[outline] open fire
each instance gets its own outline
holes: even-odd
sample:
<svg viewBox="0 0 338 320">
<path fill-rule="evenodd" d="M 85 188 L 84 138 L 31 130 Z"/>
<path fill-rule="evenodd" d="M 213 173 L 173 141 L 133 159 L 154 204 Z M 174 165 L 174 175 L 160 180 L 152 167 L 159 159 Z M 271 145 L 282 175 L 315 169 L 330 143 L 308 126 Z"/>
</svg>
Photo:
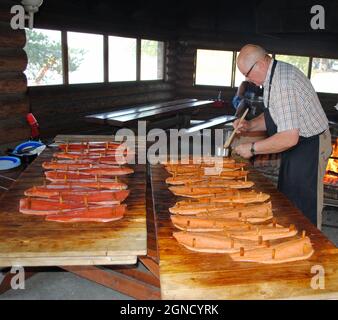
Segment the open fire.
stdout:
<svg viewBox="0 0 338 320">
<path fill-rule="evenodd" d="M 333 147 L 333 151 L 330 158 L 326 169 L 326 173 L 324 177 L 324 184 L 331 185 L 337 185 L 338 187 L 338 137 L 335 142 L 332 147 Z"/>
</svg>

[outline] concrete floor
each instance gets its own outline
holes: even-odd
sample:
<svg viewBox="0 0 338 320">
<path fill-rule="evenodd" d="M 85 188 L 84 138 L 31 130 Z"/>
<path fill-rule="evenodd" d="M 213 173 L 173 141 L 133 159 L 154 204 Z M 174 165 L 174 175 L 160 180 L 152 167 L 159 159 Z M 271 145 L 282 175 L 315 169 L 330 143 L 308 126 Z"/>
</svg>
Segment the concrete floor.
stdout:
<svg viewBox="0 0 338 320">
<path fill-rule="evenodd" d="M 0 296 L 0 300 L 132 300 L 132 298 L 110 289 L 87 280 L 71 273 L 62 271 L 60 269 L 43 272 L 40 272 L 28 279 L 25 284 L 25 289 L 21 290 L 20 289 L 8 291 Z M 3 275 L 0 275 L 0 282 L 2 281 Z"/>
</svg>

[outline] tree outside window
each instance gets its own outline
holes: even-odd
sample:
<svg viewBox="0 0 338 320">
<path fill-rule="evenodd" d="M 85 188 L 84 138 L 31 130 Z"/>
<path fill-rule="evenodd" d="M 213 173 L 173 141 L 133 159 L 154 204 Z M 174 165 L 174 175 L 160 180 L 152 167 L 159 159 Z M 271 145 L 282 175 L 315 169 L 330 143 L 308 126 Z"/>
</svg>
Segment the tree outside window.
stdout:
<svg viewBox="0 0 338 320">
<path fill-rule="evenodd" d="M 38 29 L 30 30 L 26 29 L 26 35 L 27 41 L 24 49 L 26 52 L 28 59 L 28 65 L 25 72 L 29 86 L 52 85 L 63 84 L 63 65 L 62 56 L 61 35 L 61 31 Z M 83 60 L 84 50 L 74 50 L 74 57 L 69 60 L 69 70 L 72 72 L 77 70 Z"/>
</svg>

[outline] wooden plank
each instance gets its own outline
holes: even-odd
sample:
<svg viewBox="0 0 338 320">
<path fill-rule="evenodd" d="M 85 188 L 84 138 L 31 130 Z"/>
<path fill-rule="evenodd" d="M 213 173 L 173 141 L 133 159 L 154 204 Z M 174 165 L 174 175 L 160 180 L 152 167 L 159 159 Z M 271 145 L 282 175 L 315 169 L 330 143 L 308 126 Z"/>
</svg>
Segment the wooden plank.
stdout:
<svg viewBox="0 0 338 320">
<path fill-rule="evenodd" d="M 106 98 L 111 99 L 111 106 L 115 106 L 115 101 L 123 97 L 132 97 L 135 101 L 128 104 L 136 104 L 135 99 L 138 95 L 147 94 L 153 94 L 157 92 L 170 92 L 174 89 L 173 85 L 163 82 L 151 82 L 143 81 L 136 84 L 132 81 L 130 82 L 115 82 L 96 84 L 98 83 L 90 84 L 81 84 L 74 86 L 55 86 L 33 87 L 30 88 L 30 99 L 33 101 L 34 105 L 40 105 L 44 107 L 49 105 L 53 102 L 59 102 L 61 104 L 71 99 L 79 101 L 91 100 L 101 98 Z M 158 99 L 158 101 L 164 100 L 166 99 Z M 157 100 L 153 98 L 152 102 Z M 124 103 L 119 106 L 123 107 Z"/>
<path fill-rule="evenodd" d="M 23 118 L 29 111 L 29 102 L 28 98 L 24 97 L 20 98 L 11 98 L 1 99 L 0 102 L 0 120 L 3 119 L 7 119 L 10 117 L 14 117 L 19 115 Z"/>
<path fill-rule="evenodd" d="M 135 263 L 137 255 L 146 255 L 146 227 L 145 190 L 146 169 L 145 165 L 134 165 L 135 174 L 120 179 L 127 184 L 132 192 L 126 201 L 128 208 L 124 218 L 118 221 L 103 223 L 75 223 L 63 224 L 45 221 L 43 217 L 22 214 L 18 212 L 19 201 L 25 190 L 35 185 L 42 185 L 44 180 L 41 162 L 51 160 L 52 153 L 56 151 L 48 148 L 22 173 L 18 180 L 14 182 L 10 190 L 3 195 L 0 204 L 0 266 L 10 266 L 16 264 L 27 266 L 63 265 L 80 264 L 128 264 Z M 72 137 L 60 136 L 56 140 L 68 139 Z M 79 140 L 83 139 L 87 142 L 91 137 L 82 136 Z M 111 136 L 99 136 L 106 140 L 110 140 Z"/>
<path fill-rule="evenodd" d="M 122 268 L 118 266 L 113 266 L 111 267 L 105 267 L 117 272 L 123 274 L 141 281 L 153 286 L 160 288 L 160 283 L 159 278 L 155 277 L 150 271 L 146 271 L 146 272 L 139 270 L 134 267 L 133 268 L 129 267 L 130 266 Z"/>
<path fill-rule="evenodd" d="M 22 48 L 25 46 L 26 40 L 26 35 L 24 30 L 14 30 L 9 28 L 4 29 L 0 28 L 0 43 L 2 48 Z"/>
<path fill-rule="evenodd" d="M 253 189 L 269 193 L 271 196 L 274 214 L 277 218 L 278 223 L 287 226 L 292 223 L 299 230 L 305 230 L 312 242 L 315 252 L 311 258 L 307 260 L 271 265 L 252 263 L 234 262 L 227 254 L 210 254 L 193 252 L 180 245 L 172 236 L 172 232 L 176 230 L 170 220 L 169 207 L 175 204 L 178 199 L 168 189 L 164 181 L 168 175 L 162 166 L 157 165 L 150 168 L 160 261 L 161 294 L 164 299 L 291 299 L 305 298 L 309 299 L 318 298 L 338 298 L 338 249 L 282 194 L 263 176 L 252 170 L 249 175 L 249 180 L 256 182 Z M 325 273 L 325 289 L 311 289 L 311 279 L 315 274 L 311 272 L 314 266 L 323 266 Z"/>
<path fill-rule="evenodd" d="M 112 271 L 108 272 L 93 266 L 83 267 L 79 267 L 63 266 L 62 268 L 68 271 L 95 282 L 135 298 L 144 300 L 147 299 L 151 300 L 154 299 L 160 299 L 160 292 L 158 288 L 145 284 L 140 281 L 122 274 Z"/>
<path fill-rule="evenodd" d="M 27 90 L 27 80 L 24 74 L 22 73 L 16 73 L 12 72 L 14 73 L 1 73 L 0 76 L 0 90 L 1 94 L 22 94 L 26 92 Z"/>
<path fill-rule="evenodd" d="M 48 256 L 42 257 L 20 257 L 16 258 L 14 257 L 4 258 L 0 258 L 0 266 L 7 266 L 11 265 L 16 266 L 31 266 L 29 267 L 50 266 L 75 265 L 76 266 L 80 265 L 84 266 L 89 265 L 134 265 L 137 261 L 137 256 L 135 255 L 133 256 L 122 256 L 118 258 L 106 256 L 98 256 L 68 257 L 52 257 Z"/>
<path fill-rule="evenodd" d="M 159 279 L 160 277 L 159 270 L 159 266 L 157 262 L 152 259 L 148 257 L 139 257 L 140 260 L 144 265 L 155 277 Z"/>
<path fill-rule="evenodd" d="M 157 103 L 148 104 L 136 106 L 132 106 L 126 107 L 120 110 L 109 112 L 107 112 L 86 116 L 87 119 L 94 118 L 94 119 L 103 120 L 118 117 L 125 115 L 131 114 L 148 111 L 157 109 L 165 107 L 179 104 L 189 102 L 193 102 L 198 100 L 196 99 L 179 99 L 181 100 L 177 100 Z"/>
<path fill-rule="evenodd" d="M 177 114 L 178 112 L 194 109 L 211 104 L 214 101 L 208 100 L 201 100 L 203 101 L 198 101 L 169 106 L 151 110 L 133 113 L 128 114 L 116 117 L 105 119 L 104 122 L 115 126 L 122 126 L 127 123 L 143 119 L 159 117 L 167 116 L 169 114 Z"/>
<path fill-rule="evenodd" d="M 195 132 L 208 128 L 214 127 L 218 125 L 228 123 L 233 121 L 237 118 L 234 116 L 224 115 L 226 116 L 215 117 L 217 118 L 212 118 L 202 122 L 202 123 L 191 127 L 184 130 L 186 131 L 183 131 L 187 134 Z"/>
</svg>

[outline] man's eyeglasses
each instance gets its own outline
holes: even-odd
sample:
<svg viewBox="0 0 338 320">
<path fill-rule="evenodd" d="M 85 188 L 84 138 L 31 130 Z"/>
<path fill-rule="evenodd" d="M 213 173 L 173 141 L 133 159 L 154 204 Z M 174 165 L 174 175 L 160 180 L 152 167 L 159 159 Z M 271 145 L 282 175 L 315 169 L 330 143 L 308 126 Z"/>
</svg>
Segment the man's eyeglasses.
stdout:
<svg viewBox="0 0 338 320">
<path fill-rule="evenodd" d="M 256 65 L 258 61 L 256 61 L 249 70 L 246 74 L 243 75 L 247 78 L 252 70 L 253 70 L 254 66 Z"/>
</svg>

